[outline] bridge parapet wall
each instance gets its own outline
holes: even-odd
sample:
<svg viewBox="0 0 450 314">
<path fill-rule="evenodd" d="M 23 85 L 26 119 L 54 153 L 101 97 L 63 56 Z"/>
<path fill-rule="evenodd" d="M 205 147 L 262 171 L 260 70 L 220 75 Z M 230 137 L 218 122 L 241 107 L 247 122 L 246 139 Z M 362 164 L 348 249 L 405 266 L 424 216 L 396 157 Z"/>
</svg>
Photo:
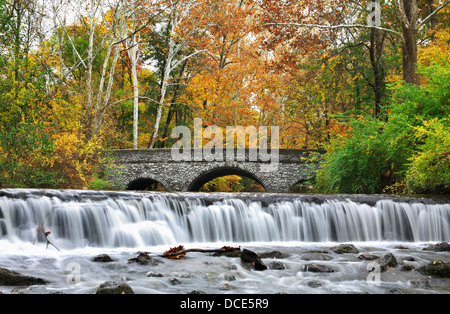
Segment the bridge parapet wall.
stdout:
<svg viewBox="0 0 450 314">
<path fill-rule="evenodd" d="M 313 177 L 318 166 L 316 161 L 312 162 L 312 157 L 325 153 L 324 151 L 316 150 L 296 150 L 282 149 L 278 151 L 278 157 L 274 163 L 272 159 L 268 161 L 267 156 L 262 156 L 259 151 L 255 152 L 250 149 L 245 149 L 245 161 L 238 161 L 236 158 L 238 151 L 235 149 L 234 160 L 228 159 L 226 149 L 222 152 L 224 160 L 210 161 L 214 156 L 192 149 L 189 160 L 183 161 L 174 161 L 171 149 L 156 149 L 154 150 L 119 150 L 111 151 L 111 155 L 118 167 L 118 173 L 112 175 L 109 179 L 119 187 L 127 188 L 131 182 L 140 179 L 149 179 L 159 182 L 169 191 L 178 192 L 198 190 L 200 184 L 216 177 L 233 174 L 250 177 L 263 185 L 267 192 L 276 193 L 286 193 L 297 183 L 304 181 Z M 269 150 L 268 154 L 275 153 Z"/>
</svg>

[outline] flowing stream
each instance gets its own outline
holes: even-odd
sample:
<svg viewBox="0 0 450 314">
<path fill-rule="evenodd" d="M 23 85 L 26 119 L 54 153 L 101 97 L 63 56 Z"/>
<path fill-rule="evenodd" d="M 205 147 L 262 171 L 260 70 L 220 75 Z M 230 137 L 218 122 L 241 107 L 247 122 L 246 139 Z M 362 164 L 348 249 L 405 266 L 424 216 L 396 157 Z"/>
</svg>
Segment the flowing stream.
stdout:
<svg viewBox="0 0 450 314">
<path fill-rule="evenodd" d="M 184 293 L 182 280 L 189 282 L 186 289 L 217 293 L 230 286 L 230 293 L 244 293 L 311 292 L 302 271 L 303 255 L 313 251 L 327 251 L 335 244 L 356 242 L 363 251 L 372 252 L 392 251 L 400 243 L 404 243 L 417 253 L 416 260 L 424 262 L 435 257 L 421 251 L 425 244 L 450 241 L 450 202 L 424 199 L 344 196 L 319 196 L 236 194 L 100 192 L 21 190 L 2 190 L 0 196 L 0 267 L 46 278 L 56 283 L 33 291 L 64 291 L 70 293 L 93 293 L 100 282 L 114 279 L 131 281 L 140 293 Z M 196 254 L 183 262 L 163 261 L 153 271 L 172 275 L 176 273 L 186 277 L 174 284 L 166 279 L 147 277 L 148 270 L 125 262 L 139 251 L 162 252 L 171 247 L 180 245 L 191 247 L 220 247 L 224 245 L 241 246 L 261 251 L 285 251 L 284 270 L 270 270 L 262 274 L 247 269 L 240 264 L 238 259 L 220 258 Z M 313 291 L 332 292 L 352 292 L 381 288 L 368 286 L 360 272 L 367 265 L 335 255 L 329 262 L 341 271 L 323 278 L 328 284 L 317 284 Z M 74 260 L 85 276 L 77 284 L 69 285 L 65 279 Z M 107 266 L 92 263 L 89 258 L 102 252 L 114 255 L 116 262 Z M 40 224 L 50 233 L 48 238 L 55 247 L 47 246 L 43 233 L 37 228 Z M 401 277 L 398 281 L 407 285 L 411 282 Z M 350 270 L 342 265 L 355 262 Z M 448 252 L 441 259 L 448 259 Z M 450 288 L 444 284 L 444 291 Z"/>
</svg>

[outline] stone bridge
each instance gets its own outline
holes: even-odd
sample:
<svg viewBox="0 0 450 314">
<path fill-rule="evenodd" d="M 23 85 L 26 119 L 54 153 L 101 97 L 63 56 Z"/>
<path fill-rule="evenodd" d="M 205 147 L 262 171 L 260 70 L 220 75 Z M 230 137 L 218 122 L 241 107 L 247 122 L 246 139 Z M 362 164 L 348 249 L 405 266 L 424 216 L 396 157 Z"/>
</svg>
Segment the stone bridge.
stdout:
<svg viewBox="0 0 450 314">
<path fill-rule="evenodd" d="M 154 184 L 159 182 L 168 192 L 178 192 L 199 191 L 204 184 L 216 178 L 231 175 L 236 175 L 250 178 L 261 184 L 268 193 L 289 193 L 296 184 L 305 182 L 315 177 L 315 171 L 318 167 L 318 157 L 326 152 L 318 150 L 289 150 L 281 149 L 272 153 L 270 149 L 264 154 L 255 149 L 234 150 L 234 156 L 226 148 L 223 151 L 207 154 L 202 150 L 186 150 L 181 161 L 178 155 L 174 157 L 172 149 L 157 149 L 153 150 L 115 150 L 110 152 L 115 162 L 117 171 L 109 176 L 109 180 L 122 189 L 133 190 L 146 190 Z"/>
</svg>

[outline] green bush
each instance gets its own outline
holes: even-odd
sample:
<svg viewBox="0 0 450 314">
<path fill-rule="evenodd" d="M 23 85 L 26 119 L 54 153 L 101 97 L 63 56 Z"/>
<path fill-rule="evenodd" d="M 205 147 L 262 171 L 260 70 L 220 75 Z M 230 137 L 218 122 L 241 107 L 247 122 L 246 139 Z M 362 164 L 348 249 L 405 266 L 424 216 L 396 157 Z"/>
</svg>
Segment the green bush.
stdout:
<svg viewBox="0 0 450 314">
<path fill-rule="evenodd" d="M 352 131 L 348 138 L 342 138 L 334 142 L 330 148 L 330 152 L 326 157 L 322 168 L 318 173 L 317 180 L 318 190 L 329 193 L 382 193 L 385 187 L 395 183 L 398 177 L 405 172 L 405 164 L 409 155 L 412 138 L 403 122 L 396 117 L 397 122 L 393 124 L 367 117 L 350 123 Z"/>
<path fill-rule="evenodd" d="M 348 123 L 352 130 L 347 137 L 336 139 L 330 146 L 322 168 L 317 174 L 317 187 L 319 191 L 329 193 L 380 193 L 384 192 L 399 193 L 409 192 L 414 193 L 450 193 L 450 134 L 448 117 L 450 113 L 450 72 L 448 63 L 441 64 L 434 64 L 421 70 L 421 74 L 427 78 L 427 83 L 420 87 L 411 85 L 391 86 L 392 94 L 391 105 L 387 108 L 388 116 L 387 121 L 382 121 L 369 117 L 359 118 Z"/>
<path fill-rule="evenodd" d="M 51 188 L 59 186 L 62 180 L 59 175 L 59 172 L 52 169 L 46 162 L 53 152 L 54 148 L 50 135 L 45 132 L 45 127 L 41 124 L 21 123 L 15 127 L 11 127 L 0 133 L 0 188 L 25 188 L 29 187 L 38 188 Z"/>
<path fill-rule="evenodd" d="M 411 159 L 411 162 L 407 175 L 408 188 L 412 191 L 418 193 L 448 193 L 450 190 L 450 124 L 448 119 L 433 119 L 435 120 L 425 122 L 423 127 L 416 128 L 415 135 L 419 141 L 424 143 L 419 146 L 418 150 Z"/>
</svg>

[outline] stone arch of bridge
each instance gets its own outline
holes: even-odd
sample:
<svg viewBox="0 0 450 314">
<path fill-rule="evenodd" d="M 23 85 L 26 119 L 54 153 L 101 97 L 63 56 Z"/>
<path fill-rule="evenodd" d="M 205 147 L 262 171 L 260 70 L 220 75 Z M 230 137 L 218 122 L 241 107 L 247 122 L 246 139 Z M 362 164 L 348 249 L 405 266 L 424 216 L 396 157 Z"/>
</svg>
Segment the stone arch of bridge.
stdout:
<svg viewBox="0 0 450 314">
<path fill-rule="evenodd" d="M 133 191 L 137 191 L 156 190 L 157 186 L 160 185 L 163 189 L 167 191 L 168 189 L 168 185 L 158 180 L 148 177 L 139 177 L 130 182 L 127 187 L 126 190 Z"/>
<path fill-rule="evenodd" d="M 206 171 L 202 173 L 198 176 L 194 180 L 188 187 L 188 191 L 193 192 L 197 192 L 207 183 L 219 177 L 235 175 L 249 178 L 255 181 L 261 185 L 266 191 L 268 190 L 262 179 L 261 179 L 256 175 L 246 170 L 236 167 L 219 167 Z"/>
</svg>

